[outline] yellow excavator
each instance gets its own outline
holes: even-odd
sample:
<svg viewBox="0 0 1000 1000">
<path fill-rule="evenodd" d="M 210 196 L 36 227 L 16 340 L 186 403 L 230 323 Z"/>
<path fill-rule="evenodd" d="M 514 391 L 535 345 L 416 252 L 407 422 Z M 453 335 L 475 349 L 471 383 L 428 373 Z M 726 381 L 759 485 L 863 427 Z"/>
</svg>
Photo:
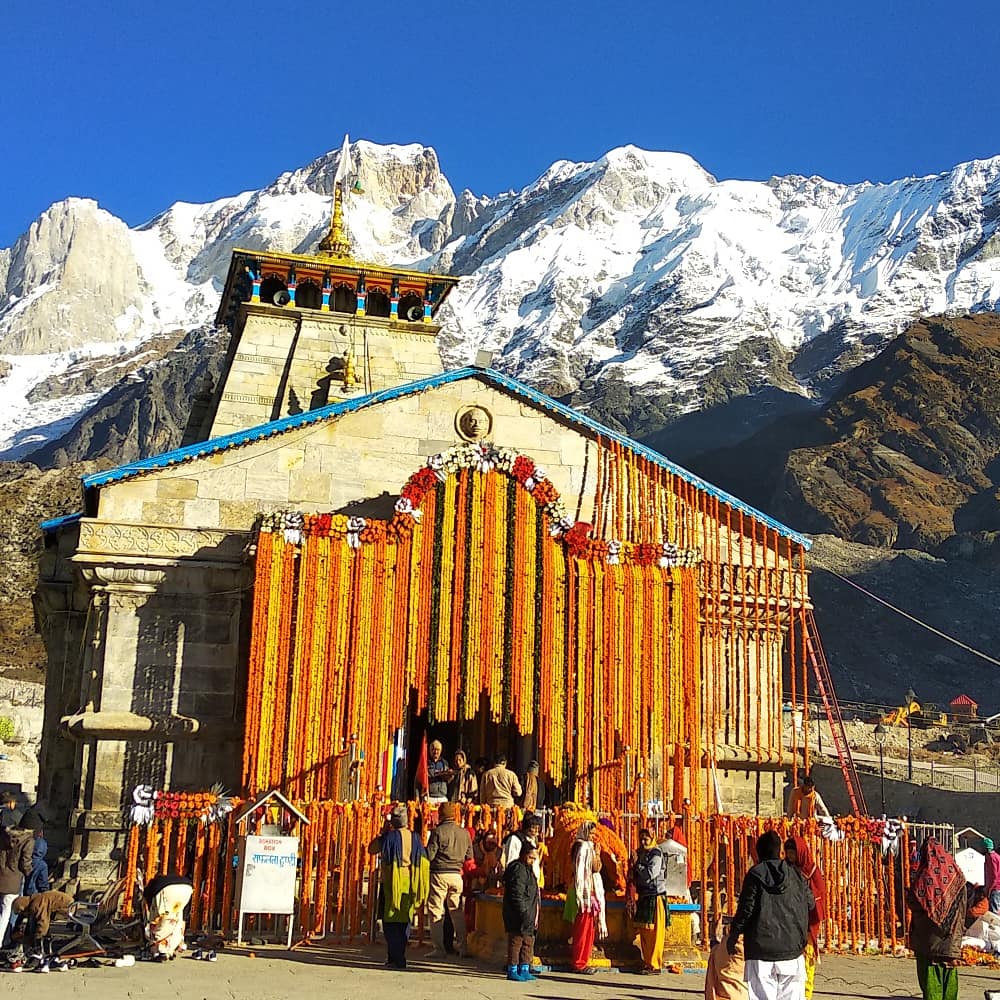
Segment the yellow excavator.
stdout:
<svg viewBox="0 0 1000 1000">
<path fill-rule="evenodd" d="M 908 726 L 912 725 L 916 728 L 926 728 L 932 726 L 948 726 L 947 714 L 942 712 L 924 712 L 922 707 L 915 699 L 907 705 L 895 708 L 881 718 L 881 724 L 888 726 Z"/>
</svg>

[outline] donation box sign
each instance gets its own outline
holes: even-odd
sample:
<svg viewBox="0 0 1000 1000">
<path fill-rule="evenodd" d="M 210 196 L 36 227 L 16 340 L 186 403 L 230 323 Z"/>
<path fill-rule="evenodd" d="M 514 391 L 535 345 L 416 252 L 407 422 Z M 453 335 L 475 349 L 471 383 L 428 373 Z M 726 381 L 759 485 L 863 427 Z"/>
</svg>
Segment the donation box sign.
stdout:
<svg viewBox="0 0 1000 1000">
<path fill-rule="evenodd" d="M 298 837 L 274 836 L 247 836 L 245 842 L 239 905 L 240 913 L 257 913 L 290 914 L 294 912 L 299 845 Z"/>
</svg>

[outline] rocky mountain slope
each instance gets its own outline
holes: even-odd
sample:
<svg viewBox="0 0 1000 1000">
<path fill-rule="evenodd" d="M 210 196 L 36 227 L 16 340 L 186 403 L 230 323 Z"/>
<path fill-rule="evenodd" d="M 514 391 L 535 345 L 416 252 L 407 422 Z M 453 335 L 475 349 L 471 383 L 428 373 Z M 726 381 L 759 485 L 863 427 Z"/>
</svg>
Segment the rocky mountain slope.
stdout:
<svg viewBox="0 0 1000 1000">
<path fill-rule="evenodd" d="M 894 340 L 877 357 L 852 371 L 832 398 L 819 408 L 778 417 L 742 444 L 689 457 L 700 473 L 805 531 L 831 533 L 852 541 L 890 548 L 914 548 L 950 556 L 976 556 L 996 562 L 1000 540 L 1000 314 L 990 313 L 967 318 L 933 318 L 919 321 Z M 650 443 L 664 445 L 655 434 Z"/>
<path fill-rule="evenodd" d="M 785 177 L 763 182 L 716 180 L 688 156 L 622 147 L 591 163 L 558 162 L 522 191 L 492 196 L 454 193 L 429 147 L 354 145 L 355 178 L 365 193 L 349 198 L 347 221 L 358 257 L 451 271 L 465 277 L 445 308 L 442 345 L 449 363 L 463 364 L 479 346 L 497 351 L 496 366 L 616 421 L 603 402 L 610 394 L 635 415 L 629 430 L 654 432 L 686 413 L 768 387 L 799 400 L 828 394 L 830 380 L 876 353 L 914 317 L 935 313 L 990 310 L 1000 298 L 1000 158 L 963 164 L 943 175 L 878 184 L 840 185 L 817 178 Z M 145 226 L 132 230 L 90 201 L 73 199 L 51 206 L 9 250 L 0 250 L 0 377 L 8 403 L 0 417 L 0 456 L 17 457 L 57 438 L 95 403 L 115 371 L 123 380 L 212 317 L 232 247 L 311 250 L 325 230 L 338 154 L 330 153 L 258 190 L 203 205 L 177 203 Z"/>
<path fill-rule="evenodd" d="M 36 631 L 32 599 L 38 576 L 38 557 L 42 542 L 38 526 L 40 521 L 78 509 L 81 498 L 79 476 L 90 470 L 83 466 L 72 466 L 56 470 L 42 471 L 31 465 L 20 463 L 0 463 L 0 620 L 0 676 L 34 680 L 41 680 L 46 658 L 44 644 Z"/>
<path fill-rule="evenodd" d="M 896 706 L 903 704 L 905 691 L 912 686 L 921 702 L 946 706 L 957 694 L 966 693 L 979 703 L 982 717 L 1000 711 L 1000 697 L 996 682 L 1000 668 L 878 604 L 843 581 L 845 577 L 924 622 L 993 657 L 1000 655 L 1000 619 L 995 612 L 1000 602 L 1000 562 L 976 562 L 958 558 L 943 559 L 915 549 L 894 550 L 848 542 L 830 535 L 816 536 L 808 561 L 811 569 L 810 588 L 818 624 L 840 700 Z"/>
</svg>

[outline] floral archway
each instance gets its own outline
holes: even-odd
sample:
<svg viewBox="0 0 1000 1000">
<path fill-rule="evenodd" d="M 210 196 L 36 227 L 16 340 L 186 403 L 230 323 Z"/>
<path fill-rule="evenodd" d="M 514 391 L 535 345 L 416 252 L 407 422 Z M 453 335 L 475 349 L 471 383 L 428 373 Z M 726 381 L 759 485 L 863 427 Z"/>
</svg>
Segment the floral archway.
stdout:
<svg viewBox="0 0 1000 1000">
<path fill-rule="evenodd" d="M 517 451 L 488 444 L 468 444 L 433 457 L 408 479 L 389 521 L 333 514 L 272 513 L 261 516 L 255 541 L 255 593 L 247 698 L 244 779 L 247 793 L 277 786 L 298 799 L 337 797 L 337 753 L 350 742 L 367 762 L 359 783 L 363 795 L 387 794 L 391 743 L 416 692 L 416 711 L 426 710 L 430 722 L 472 720 L 484 695 L 494 722 L 514 722 L 521 733 L 532 735 L 544 773 L 561 782 L 569 769 L 587 777 L 596 799 L 617 800 L 623 776 L 613 764 L 625 745 L 658 753 L 664 782 L 669 769 L 674 798 L 701 795 L 693 772 L 703 767 L 699 601 L 695 567 L 701 553 L 680 549 L 670 538 L 658 543 L 595 539 L 588 524 L 573 521 L 544 469 Z"/>
</svg>

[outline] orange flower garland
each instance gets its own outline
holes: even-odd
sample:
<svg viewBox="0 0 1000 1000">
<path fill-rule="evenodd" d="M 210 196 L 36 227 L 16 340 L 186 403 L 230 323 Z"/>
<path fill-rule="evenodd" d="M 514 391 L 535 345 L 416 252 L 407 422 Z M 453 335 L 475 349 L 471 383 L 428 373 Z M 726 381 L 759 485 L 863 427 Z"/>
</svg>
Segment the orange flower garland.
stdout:
<svg viewBox="0 0 1000 1000">
<path fill-rule="evenodd" d="M 612 808 L 638 801 L 637 784 L 625 785 L 623 747 L 635 754 L 631 772 L 645 774 L 644 798 L 659 797 L 699 812 L 716 800 L 710 777 L 719 738 L 752 748 L 759 757 L 780 754 L 781 656 L 789 603 L 800 604 L 788 584 L 804 563 L 789 541 L 779 556 L 779 534 L 612 441 L 595 455 L 594 528 L 569 519 L 552 483 L 530 458 L 491 446 L 467 446 L 436 458 L 409 478 L 390 523 L 328 514 L 274 514 L 263 517 L 257 541 L 244 767 L 247 792 L 278 786 L 292 796 L 337 798 L 358 789 L 362 796 L 387 793 L 383 756 L 411 706 L 434 720 L 472 721 L 485 695 L 489 718 L 532 734 L 543 770 L 558 783 L 572 766 L 576 796 Z M 797 632 L 788 646 L 799 699 L 805 686 L 804 648 Z"/>
</svg>

